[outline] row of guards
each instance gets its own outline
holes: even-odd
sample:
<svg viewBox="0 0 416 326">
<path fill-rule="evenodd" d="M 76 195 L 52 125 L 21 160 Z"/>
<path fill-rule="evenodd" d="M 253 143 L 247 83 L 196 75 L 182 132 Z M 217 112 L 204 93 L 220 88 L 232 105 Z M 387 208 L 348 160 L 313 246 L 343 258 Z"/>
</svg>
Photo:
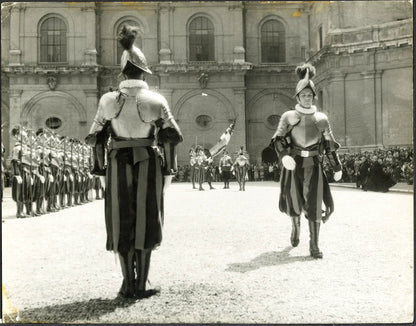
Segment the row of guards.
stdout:
<svg viewBox="0 0 416 326">
<path fill-rule="evenodd" d="M 100 177 L 91 175 L 92 159 L 91 147 L 76 139 L 60 135 L 46 128 L 41 128 L 36 131 L 22 126 L 17 126 L 12 129 L 11 134 L 14 139 L 15 143 L 12 153 L 11 165 L 12 169 L 12 198 L 17 204 L 16 218 L 21 218 L 40 215 L 51 212 L 55 212 L 64 208 L 82 204 L 92 201 L 91 190 L 95 190 L 97 199 L 102 199 L 104 188 Z"/>
<path fill-rule="evenodd" d="M 213 164 L 213 157 L 221 153 L 223 154 L 219 161 L 218 167 L 224 184 L 223 189 L 229 189 L 229 182 L 231 178 L 231 174 L 234 174 L 239 185 L 239 191 L 245 191 L 245 185 L 248 175 L 247 175 L 249 167 L 249 153 L 242 148 L 234 154 L 234 163 L 232 160 L 225 147 L 224 147 L 213 156 L 212 154 L 213 150 L 208 150 L 199 145 L 194 148 L 191 148 L 189 152 L 190 158 L 191 174 L 190 176 L 193 187 L 196 190 L 195 183 L 199 184 L 199 190 L 204 190 L 203 185 L 204 181 L 206 181 L 211 189 L 215 189 L 211 183 L 214 179 L 214 172 L 215 168 Z M 233 125 L 232 124 L 228 130 L 231 135 Z"/>
</svg>

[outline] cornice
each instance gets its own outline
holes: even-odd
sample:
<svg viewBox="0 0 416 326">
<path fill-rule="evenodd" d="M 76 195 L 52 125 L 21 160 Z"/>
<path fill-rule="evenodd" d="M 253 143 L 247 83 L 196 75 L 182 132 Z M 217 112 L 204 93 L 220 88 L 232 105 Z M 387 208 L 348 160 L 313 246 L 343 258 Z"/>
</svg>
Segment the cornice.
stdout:
<svg viewBox="0 0 416 326">
<path fill-rule="evenodd" d="M 84 74 L 99 73 L 99 66 L 75 66 L 53 67 L 25 66 L 12 66 L 3 66 L 1 71 L 9 75 L 47 75 L 51 74 L 60 75 L 80 74 Z"/>
<path fill-rule="evenodd" d="M 178 73 L 201 72 L 244 72 L 251 69 L 252 65 L 251 63 L 246 62 L 239 64 L 227 63 L 205 62 L 201 62 L 197 63 L 171 64 L 159 64 L 151 66 L 151 70 L 156 73 Z"/>
</svg>

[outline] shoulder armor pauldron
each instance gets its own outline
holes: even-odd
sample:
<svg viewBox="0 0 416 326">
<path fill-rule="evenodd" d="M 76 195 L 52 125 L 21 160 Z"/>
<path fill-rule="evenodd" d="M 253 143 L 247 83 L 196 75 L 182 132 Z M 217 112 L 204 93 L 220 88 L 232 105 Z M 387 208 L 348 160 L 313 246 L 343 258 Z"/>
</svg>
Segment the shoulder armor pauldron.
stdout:
<svg viewBox="0 0 416 326">
<path fill-rule="evenodd" d="M 321 131 L 323 131 L 329 127 L 329 122 L 327 117 L 324 113 L 320 112 L 317 112 L 313 115 L 315 116 L 316 124 L 317 128 Z"/>
<path fill-rule="evenodd" d="M 286 111 L 282 116 L 282 118 L 286 119 L 287 123 L 291 126 L 297 125 L 296 124 L 300 121 L 300 117 L 297 111 L 293 110 L 289 110 L 291 111 Z"/>
</svg>

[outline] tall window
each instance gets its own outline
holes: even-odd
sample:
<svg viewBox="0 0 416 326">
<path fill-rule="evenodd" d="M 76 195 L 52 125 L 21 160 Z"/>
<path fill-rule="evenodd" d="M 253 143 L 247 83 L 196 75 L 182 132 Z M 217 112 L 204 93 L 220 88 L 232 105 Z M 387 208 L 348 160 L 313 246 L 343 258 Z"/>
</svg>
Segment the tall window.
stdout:
<svg viewBox="0 0 416 326">
<path fill-rule="evenodd" d="M 43 21 L 40 27 L 40 63 L 67 63 L 67 29 L 66 25 L 63 20 L 57 17 L 50 17 Z"/>
<path fill-rule="evenodd" d="M 121 57 L 124 50 L 124 49 L 120 44 L 117 39 L 118 35 L 122 29 L 125 24 L 127 25 L 139 27 L 139 25 L 136 21 L 132 20 L 126 20 L 121 23 L 118 27 L 116 33 L 116 48 L 117 46 L 116 53 L 116 64 L 120 64 Z M 136 37 L 134 44 L 134 45 L 142 50 L 142 40 L 141 36 L 139 31 L 139 33 Z"/>
<path fill-rule="evenodd" d="M 190 52 L 189 61 L 215 61 L 214 48 L 214 28 L 212 22 L 208 18 L 204 17 L 198 17 L 193 19 L 189 26 L 189 54 Z"/>
<path fill-rule="evenodd" d="M 264 23 L 261 28 L 261 58 L 263 63 L 268 63 L 285 62 L 285 32 L 284 25 L 280 22 L 276 20 L 271 20 Z"/>
</svg>

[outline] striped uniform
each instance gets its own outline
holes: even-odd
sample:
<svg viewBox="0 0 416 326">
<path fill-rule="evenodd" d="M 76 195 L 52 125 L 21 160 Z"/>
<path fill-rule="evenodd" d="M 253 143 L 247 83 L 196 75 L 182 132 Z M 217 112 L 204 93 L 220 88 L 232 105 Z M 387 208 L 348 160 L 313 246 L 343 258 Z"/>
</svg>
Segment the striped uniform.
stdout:
<svg viewBox="0 0 416 326">
<path fill-rule="evenodd" d="M 324 153 L 335 171 L 341 170 L 341 165 L 336 152 L 339 147 L 334 138 L 326 115 L 316 111 L 315 105 L 308 110 L 296 105 L 295 110 L 286 111 L 281 118 L 276 132 L 272 140 L 277 153 L 280 159 L 286 155 L 292 156 L 297 164 L 294 171 L 282 167 L 280 183 L 281 189 L 279 201 L 279 210 L 291 216 L 300 216 L 303 211 L 308 220 L 318 222 L 322 220 L 323 214 L 327 217 L 334 211 L 334 204 L 322 163 Z M 322 212 L 322 202 L 326 209 Z"/>
</svg>

